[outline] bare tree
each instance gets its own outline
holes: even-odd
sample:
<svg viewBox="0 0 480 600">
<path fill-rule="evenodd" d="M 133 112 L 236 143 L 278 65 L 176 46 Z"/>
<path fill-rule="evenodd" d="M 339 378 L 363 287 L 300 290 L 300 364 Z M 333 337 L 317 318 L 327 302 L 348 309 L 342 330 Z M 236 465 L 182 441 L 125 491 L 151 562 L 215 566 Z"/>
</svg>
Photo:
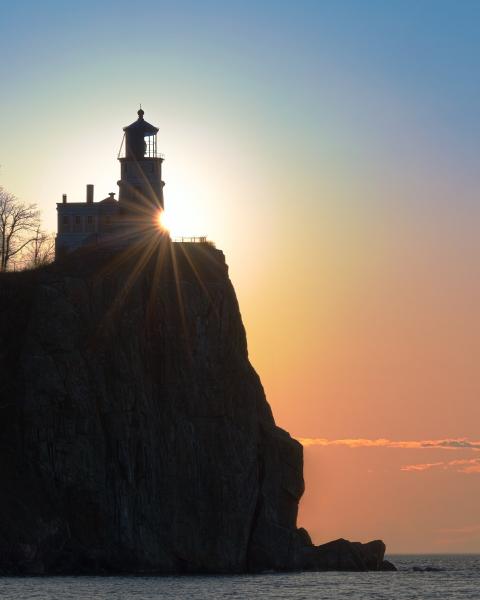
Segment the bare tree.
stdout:
<svg viewBox="0 0 480 600">
<path fill-rule="evenodd" d="M 32 203 L 28 205 L 20 201 L 12 194 L 0 186 L 0 271 L 6 271 L 11 263 L 23 253 L 27 247 L 36 237 L 37 232 L 40 225 L 40 214 L 36 205 Z"/>
<path fill-rule="evenodd" d="M 22 255 L 24 268 L 34 268 L 42 266 L 53 261 L 55 253 L 55 234 L 42 231 L 40 224 L 38 225 L 31 243 L 26 246 L 25 251 Z"/>
</svg>

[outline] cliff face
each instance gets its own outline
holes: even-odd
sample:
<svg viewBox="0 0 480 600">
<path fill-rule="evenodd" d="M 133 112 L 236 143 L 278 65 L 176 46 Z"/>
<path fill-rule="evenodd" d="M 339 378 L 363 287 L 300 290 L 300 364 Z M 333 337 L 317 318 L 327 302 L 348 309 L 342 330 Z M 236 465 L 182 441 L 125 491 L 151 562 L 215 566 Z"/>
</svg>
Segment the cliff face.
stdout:
<svg viewBox="0 0 480 600">
<path fill-rule="evenodd" d="M 304 531 L 296 529 L 297 506 L 303 491 L 302 446 L 275 424 L 259 379 L 248 360 L 245 332 L 222 252 L 205 245 L 173 245 L 165 241 L 147 261 L 140 254 L 121 261 L 108 254 L 78 256 L 64 263 L 31 273 L 3 274 L 0 283 L 0 573 L 123 572 L 239 572 L 265 569 L 320 568 L 319 554 Z"/>
</svg>

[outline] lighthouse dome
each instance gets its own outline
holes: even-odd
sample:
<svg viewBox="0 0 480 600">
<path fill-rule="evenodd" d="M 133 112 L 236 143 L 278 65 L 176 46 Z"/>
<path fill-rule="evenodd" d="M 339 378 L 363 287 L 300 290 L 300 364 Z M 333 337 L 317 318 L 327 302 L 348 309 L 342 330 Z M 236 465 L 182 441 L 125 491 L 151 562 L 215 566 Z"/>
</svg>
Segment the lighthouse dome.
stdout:
<svg viewBox="0 0 480 600">
<path fill-rule="evenodd" d="M 158 133 L 159 129 L 151 124 L 144 120 L 144 111 L 140 108 L 137 113 L 138 115 L 138 119 L 129 125 L 123 128 L 126 133 L 131 132 L 137 134 L 141 134 L 144 136 L 149 136 L 154 135 Z"/>
</svg>

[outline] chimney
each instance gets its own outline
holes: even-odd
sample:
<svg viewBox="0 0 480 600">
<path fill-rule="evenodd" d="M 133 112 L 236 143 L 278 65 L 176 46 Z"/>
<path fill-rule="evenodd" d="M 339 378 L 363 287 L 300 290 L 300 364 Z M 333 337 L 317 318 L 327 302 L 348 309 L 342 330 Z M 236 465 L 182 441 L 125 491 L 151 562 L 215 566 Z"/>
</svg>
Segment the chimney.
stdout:
<svg viewBox="0 0 480 600">
<path fill-rule="evenodd" d="M 94 199 L 94 185 L 92 184 L 87 184 L 86 187 L 86 202 L 89 203 L 93 203 Z"/>
<path fill-rule="evenodd" d="M 67 202 L 67 194 L 62 194 L 62 203 L 66 204 Z"/>
</svg>

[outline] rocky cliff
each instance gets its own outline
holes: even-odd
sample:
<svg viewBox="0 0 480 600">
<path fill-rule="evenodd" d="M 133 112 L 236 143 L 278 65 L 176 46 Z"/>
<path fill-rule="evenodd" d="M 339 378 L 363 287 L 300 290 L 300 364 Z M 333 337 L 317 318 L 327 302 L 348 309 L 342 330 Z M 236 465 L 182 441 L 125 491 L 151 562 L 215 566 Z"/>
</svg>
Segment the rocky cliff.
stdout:
<svg viewBox="0 0 480 600">
<path fill-rule="evenodd" d="M 237 302 L 222 252 L 205 244 L 172 244 L 166 239 L 155 248 L 119 256 L 108 253 L 77 254 L 66 261 L 32 272 L 2 274 L 0 281 L 0 573 L 75 573 L 150 572 L 161 573 L 240 572 L 270 569 L 382 568 L 384 545 L 380 542 L 361 546 L 341 540 L 315 548 L 305 531 L 296 529 L 297 506 L 304 489 L 302 446 L 276 425 L 258 377 L 248 360 L 246 338 Z"/>
</svg>

